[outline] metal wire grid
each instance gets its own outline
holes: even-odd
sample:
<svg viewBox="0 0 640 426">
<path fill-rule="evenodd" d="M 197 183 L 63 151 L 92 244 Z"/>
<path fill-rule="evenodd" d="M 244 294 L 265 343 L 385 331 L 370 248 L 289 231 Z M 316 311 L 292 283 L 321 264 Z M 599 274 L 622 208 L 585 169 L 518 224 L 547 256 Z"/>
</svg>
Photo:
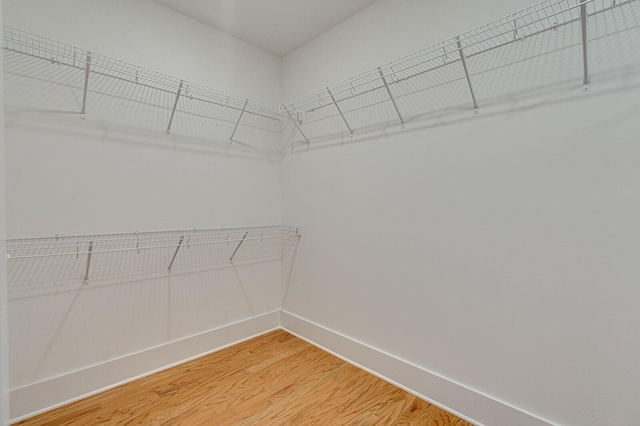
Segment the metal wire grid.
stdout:
<svg viewBox="0 0 640 426">
<path fill-rule="evenodd" d="M 190 273 L 234 265 L 240 265 L 281 259 L 283 254 L 283 243 L 300 235 L 298 228 L 286 226 L 260 226 L 262 227 L 149 232 L 141 233 L 65 236 L 7 240 L 8 266 L 8 294 L 11 299 L 77 289 L 85 285 L 101 285 L 155 278 L 169 274 Z"/>
<path fill-rule="evenodd" d="M 376 124 L 403 123 L 426 116 L 473 108 L 505 98 L 538 90 L 556 90 L 559 86 L 580 80 L 582 70 L 581 7 L 586 9 L 589 47 L 593 49 L 594 72 L 612 62 L 602 58 L 606 52 L 610 58 L 621 53 L 611 45 L 624 46 L 630 62 L 638 59 L 628 53 L 638 50 L 638 31 L 633 31 L 640 25 L 638 0 L 547 0 L 540 3 L 448 40 L 333 85 L 283 104 L 280 108 L 289 115 L 298 119 L 293 143 L 308 143 L 312 139 L 320 140 L 350 133 Z M 604 44 L 603 39 L 614 35 L 616 39 L 607 41 L 608 48 L 593 48 L 592 43 Z M 524 88 L 521 81 L 527 81 Z"/>
<path fill-rule="evenodd" d="M 234 143 L 270 153 L 275 149 L 281 154 L 280 136 L 285 116 L 279 112 L 277 107 L 200 85 L 82 49 L 57 42 L 10 27 L 3 26 L 3 35 L 5 58 L 5 73 L 10 76 L 9 82 L 17 86 L 16 91 L 29 87 L 43 89 L 48 93 L 33 91 L 31 97 L 23 91 L 7 98 L 21 106 L 35 106 L 39 109 L 81 113 L 107 121 L 114 121 L 121 124 L 160 129 L 172 132 L 178 129 L 187 131 L 187 135 Z M 179 126 L 180 120 L 199 123 L 195 128 L 187 125 Z M 67 96 L 58 97 L 61 92 Z M 246 137 L 248 142 L 239 138 Z M 8 95 L 12 93 L 11 86 Z"/>
<path fill-rule="evenodd" d="M 589 42 L 594 58 L 592 69 L 597 72 L 604 70 L 614 57 L 619 64 L 622 56 L 633 66 L 638 40 L 638 0 L 548 0 L 448 40 L 326 88 L 281 105 L 281 109 L 183 80 L 7 27 L 3 27 L 7 81 L 34 88 L 31 97 L 22 92 L 14 94 L 12 84 L 8 84 L 7 97 L 22 103 L 60 112 L 84 111 L 84 89 L 88 88 L 92 114 L 111 121 L 150 128 L 164 127 L 177 134 L 238 145 L 269 154 L 283 155 L 292 143 L 319 140 L 352 134 L 357 130 L 440 115 L 493 103 L 544 88 L 551 91 L 576 79 L 581 67 L 580 11 L 583 6 L 588 13 Z M 83 84 L 88 63 L 90 70 L 89 84 Z"/>
</svg>

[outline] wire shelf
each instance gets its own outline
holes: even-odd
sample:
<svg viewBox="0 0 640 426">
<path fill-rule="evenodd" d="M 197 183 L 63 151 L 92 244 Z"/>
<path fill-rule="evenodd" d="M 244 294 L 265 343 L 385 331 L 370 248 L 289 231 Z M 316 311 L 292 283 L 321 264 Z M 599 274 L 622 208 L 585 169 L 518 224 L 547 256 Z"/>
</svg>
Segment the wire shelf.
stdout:
<svg viewBox="0 0 640 426">
<path fill-rule="evenodd" d="M 347 135 L 379 125 L 403 124 L 437 113 L 472 111 L 516 95 L 529 93 L 547 88 L 567 87 L 582 81 L 585 91 L 589 91 L 590 71 L 603 72 L 606 66 L 628 66 L 630 61 L 638 62 L 638 56 L 621 58 L 626 53 L 640 50 L 640 0 L 547 0 L 445 41 L 281 105 L 281 110 L 295 121 L 295 134 L 290 143 L 304 143 Z"/>
<path fill-rule="evenodd" d="M 78 289 L 86 285 L 110 284 L 155 278 L 169 274 L 180 274 L 281 259 L 285 242 L 301 237 L 300 228 L 287 226 L 259 226 L 259 227 L 166 231 L 114 234 L 63 236 L 7 240 L 8 276 L 8 294 L 10 299 Z"/>
<path fill-rule="evenodd" d="M 640 46 L 640 0 L 546 0 L 540 3 L 338 83 L 277 106 L 267 104 L 214 89 L 8 27 L 3 27 L 7 99 L 32 108 L 77 113 L 130 126 L 151 128 L 208 141 L 231 143 L 246 150 L 282 157 L 294 145 L 336 138 L 377 127 L 414 122 L 427 118 L 472 110 L 477 113 L 480 108 L 582 83 L 584 90 L 589 90 L 590 76 L 603 74 L 615 67 L 637 66 Z"/>
<path fill-rule="evenodd" d="M 11 101 L 20 102 L 19 106 L 38 107 L 81 114 L 123 124 L 147 127 L 181 135 L 198 137 L 215 141 L 229 142 L 265 153 L 282 153 L 282 148 L 279 144 L 286 117 L 279 111 L 278 107 L 218 90 L 42 37 L 4 25 L 3 30 L 5 69 L 10 85 L 15 84 L 20 91 L 17 96 L 7 96 Z M 24 87 L 34 87 L 33 96 L 25 96 Z M 44 96 L 37 92 L 37 88 L 49 91 L 52 96 Z"/>
</svg>

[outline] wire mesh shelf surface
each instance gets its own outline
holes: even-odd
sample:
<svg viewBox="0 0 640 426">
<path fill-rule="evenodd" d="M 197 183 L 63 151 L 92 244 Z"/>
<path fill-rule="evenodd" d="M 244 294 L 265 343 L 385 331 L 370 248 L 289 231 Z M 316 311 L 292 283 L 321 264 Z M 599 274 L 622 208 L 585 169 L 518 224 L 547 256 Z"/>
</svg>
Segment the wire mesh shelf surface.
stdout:
<svg viewBox="0 0 640 426">
<path fill-rule="evenodd" d="M 537 91 L 566 87 L 579 81 L 588 91 L 591 73 L 605 72 L 607 66 L 637 65 L 640 46 L 640 0 L 547 0 L 450 39 L 325 88 L 277 106 L 262 103 L 190 82 L 4 26 L 5 78 L 9 82 L 48 90 L 48 96 L 25 96 L 22 92 L 13 97 L 9 83 L 7 98 L 28 104 L 43 102 L 58 110 L 73 111 L 136 126 L 146 123 L 148 127 L 164 129 L 168 132 L 208 140 L 230 142 L 247 149 L 282 156 L 294 144 L 337 137 L 386 124 L 404 124 L 435 114 L 473 110 L 509 99 L 517 95 L 527 96 Z"/>
<path fill-rule="evenodd" d="M 239 96 L 174 77 L 79 48 L 48 39 L 4 25 L 3 34 L 5 62 L 5 74 L 9 76 L 9 82 L 24 87 L 40 88 L 56 92 L 47 97 L 43 107 L 52 107 L 67 111 L 76 111 L 83 116 L 97 117 L 123 124 L 154 126 L 167 132 L 213 140 L 234 143 L 267 153 L 283 151 L 278 145 L 280 140 L 285 117 L 276 106 Z M 11 96 L 12 100 L 33 105 L 41 98 L 25 100 L 24 90 L 17 96 Z"/>
<path fill-rule="evenodd" d="M 298 238 L 300 234 L 300 228 L 287 226 L 260 226 L 243 228 L 227 228 L 203 230 L 165 231 L 134 233 L 50 237 L 7 240 L 8 274 L 8 292 L 10 298 L 30 296 L 54 292 L 78 289 L 85 285 L 109 284 L 134 280 L 149 279 L 174 273 L 188 273 L 208 270 L 220 267 L 236 266 L 259 262 L 281 260 L 284 242 Z"/>
<path fill-rule="evenodd" d="M 310 141 L 346 135 L 378 125 L 403 124 L 437 113 L 475 110 L 516 95 L 580 83 L 588 92 L 591 73 L 610 66 L 624 67 L 633 62 L 637 65 L 640 46 L 640 0 L 547 0 L 478 28 L 343 81 L 282 104 L 281 109 L 292 119 L 295 133 L 292 143 L 302 143 L 308 145 Z"/>
</svg>

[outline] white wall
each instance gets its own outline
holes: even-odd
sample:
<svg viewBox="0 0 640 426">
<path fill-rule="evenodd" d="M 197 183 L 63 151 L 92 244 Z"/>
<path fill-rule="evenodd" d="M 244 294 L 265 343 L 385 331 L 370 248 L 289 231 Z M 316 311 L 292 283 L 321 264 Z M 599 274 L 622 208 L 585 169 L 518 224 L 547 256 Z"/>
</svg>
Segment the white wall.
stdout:
<svg viewBox="0 0 640 426">
<path fill-rule="evenodd" d="M 7 103 L 6 147 L 7 181 L 7 226 L 9 238 L 176 229 L 210 228 L 281 223 L 281 164 L 236 156 L 233 151 L 198 150 L 162 133 L 120 126 L 91 115 L 95 105 L 89 96 L 87 121 L 70 115 L 11 107 L 29 96 L 37 96 L 38 85 L 12 88 Z M 11 381 L 12 397 L 11 415 L 14 419 L 218 347 L 277 325 L 277 316 L 268 314 L 279 309 L 280 262 L 273 261 L 254 265 L 105 286 L 20 298 L 9 295 Z M 5 1 L 5 24 L 226 91 L 274 103 L 280 98 L 279 87 L 280 59 L 198 23 L 151 1 L 9 1 Z M 54 91 L 39 94 L 44 104 L 55 105 Z M 239 331 L 217 334 L 220 327 Z M 248 321 L 251 327 L 235 326 Z"/>
<path fill-rule="evenodd" d="M 549 422 L 566 425 L 636 424 L 640 416 L 639 341 L 640 312 L 635 303 L 640 296 L 638 258 L 640 251 L 640 172 L 637 166 L 640 95 L 636 68 L 617 80 L 595 72 L 590 94 L 580 94 L 580 73 L 570 86 L 529 104 L 509 101 L 500 109 L 482 108 L 477 118 L 469 111 L 450 120 L 376 137 L 339 141 L 293 154 L 284 160 L 284 223 L 304 223 L 305 231 L 283 309 L 305 320 L 383 352 Z M 382 0 L 284 58 L 284 97 L 300 95 L 415 50 L 418 44 L 427 46 L 523 6 L 528 2 L 438 2 Z M 490 413 L 480 418 L 481 407 L 468 407 L 446 394 L 424 394 L 485 424 L 512 424 Z M 339 353 L 350 349 L 336 344 L 332 349 Z"/>
<path fill-rule="evenodd" d="M 257 48 L 178 13 L 152 0 L 131 1 L 79 0 L 9 0 L 4 2 L 5 24 L 26 31 L 177 77 L 239 95 L 266 102 L 276 103 L 280 101 L 279 79 L 281 59 Z"/>
<path fill-rule="evenodd" d="M 6 207 L 5 184 L 5 156 L 4 151 L 5 147 L 4 132 L 4 106 L 0 103 L 0 424 L 4 425 L 8 424 L 9 414 L 8 348 L 7 300 L 6 289 L 7 291 L 6 270 L 6 253 L 5 249 L 6 229 Z M 0 81 L 0 98 L 4 99 L 3 81 Z M 0 0 L 0 24 L 2 24 L 2 1 Z M 0 74 L 2 74 L 3 68 L 3 58 L 0 58 Z"/>
</svg>

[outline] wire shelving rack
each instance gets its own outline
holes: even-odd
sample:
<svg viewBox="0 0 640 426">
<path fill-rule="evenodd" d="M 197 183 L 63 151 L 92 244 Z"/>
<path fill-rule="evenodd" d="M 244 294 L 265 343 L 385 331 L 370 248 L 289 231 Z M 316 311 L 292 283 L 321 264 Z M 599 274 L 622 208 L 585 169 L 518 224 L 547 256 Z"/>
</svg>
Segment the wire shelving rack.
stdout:
<svg viewBox="0 0 640 426">
<path fill-rule="evenodd" d="M 380 125 L 404 125 L 422 118 L 448 111 L 472 111 L 477 115 L 484 105 L 493 104 L 521 93 L 528 94 L 546 87 L 556 88 L 582 84 L 582 91 L 589 91 L 593 71 L 601 71 L 605 63 L 616 62 L 616 66 L 629 66 L 624 60 L 639 62 L 637 53 L 620 58 L 626 53 L 640 50 L 640 0 L 547 0 L 440 43 L 327 87 L 282 104 L 280 110 L 288 116 L 296 134 L 289 143 L 307 145 L 316 141 L 347 136 Z"/>
<path fill-rule="evenodd" d="M 480 112 L 483 107 L 544 90 L 557 90 L 581 83 L 583 91 L 590 91 L 591 77 L 614 63 L 620 67 L 638 65 L 637 52 L 640 48 L 640 0 L 547 0 L 445 41 L 340 82 L 276 106 L 245 98 L 174 77 L 5 26 L 3 32 L 5 59 L 5 79 L 49 91 L 45 101 L 54 109 L 138 126 L 143 121 L 148 127 L 203 140 L 224 141 L 244 149 L 281 157 L 298 144 L 309 146 L 313 142 L 339 138 L 382 126 L 407 124 L 440 114 L 463 111 Z M 20 99 L 27 103 L 44 101 L 36 94 L 34 99 Z"/>
<path fill-rule="evenodd" d="M 150 279 L 176 274 L 191 273 L 225 267 L 239 266 L 261 262 L 281 260 L 287 242 L 296 241 L 301 235 L 300 227 L 274 225 L 250 227 L 109 234 L 47 237 L 7 240 L 7 253 L 8 294 L 10 299 L 78 289 L 87 286 L 128 282 L 135 280 Z"/>
<path fill-rule="evenodd" d="M 64 112 L 75 112 L 83 118 L 97 117 L 104 120 L 139 126 L 142 121 L 146 126 L 181 135 L 226 142 L 266 153 L 283 151 L 279 145 L 285 121 L 277 106 L 271 105 L 188 81 L 26 32 L 4 25 L 3 36 L 5 78 L 23 87 L 33 87 L 50 91 L 42 108 L 52 107 Z M 36 92 L 35 99 L 26 99 L 27 106 L 32 106 L 41 100 Z M 24 96 L 15 96 L 13 100 L 20 102 Z"/>
</svg>

